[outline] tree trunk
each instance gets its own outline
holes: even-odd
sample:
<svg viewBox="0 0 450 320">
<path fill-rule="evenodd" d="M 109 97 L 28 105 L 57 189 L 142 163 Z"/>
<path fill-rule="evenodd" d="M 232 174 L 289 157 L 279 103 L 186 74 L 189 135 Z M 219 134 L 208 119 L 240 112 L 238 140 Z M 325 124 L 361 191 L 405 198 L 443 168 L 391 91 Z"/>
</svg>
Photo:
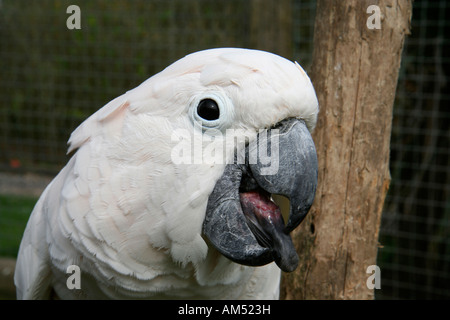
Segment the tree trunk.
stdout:
<svg viewBox="0 0 450 320">
<path fill-rule="evenodd" d="M 412 5 L 410 0 L 389 1 L 333 0 L 318 0 L 317 5 L 314 38 L 314 50 L 311 76 L 321 108 L 317 126 L 313 136 L 316 145 L 319 162 L 319 183 L 314 204 L 308 216 L 292 236 L 300 257 L 299 268 L 293 273 L 283 275 L 281 297 L 287 299 L 373 299 L 374 291 L 365 284 L 371 274 L 365 273 L 369 265 L 376 265 L 378 238 L 382 209 L 390 180 L 388 163 L 393 105 L 404 39 L 409 32 Z M 375 16 L 366 9 L 372 4 L 376 4 L 381 12 L 380 29 L 369 29 L 369 20 L 372 28 Z"/>
</svg>

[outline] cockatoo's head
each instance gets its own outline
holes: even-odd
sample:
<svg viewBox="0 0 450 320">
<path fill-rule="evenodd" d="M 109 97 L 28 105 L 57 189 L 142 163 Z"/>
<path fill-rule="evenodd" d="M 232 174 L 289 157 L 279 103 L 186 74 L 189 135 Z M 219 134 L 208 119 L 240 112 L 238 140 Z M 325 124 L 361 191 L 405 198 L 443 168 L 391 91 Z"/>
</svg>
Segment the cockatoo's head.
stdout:
<svg viewBox="0 0 450 320">
<path fill-rule="evenodd" d="M 185 88 L 184 92 L 191 92 L 188 107 L 188 117 L 201 134 L 216 137 L 208 140 L 212 145 L 216 141 L 225 147 L 223 172 L 209 196 L 203 228 L 203 233 L 218 251 L 233 261 L 246 265 L 259 266 L 275 261 L 283 271 L 293 271 L 298 263 L 298 257 L 289 234 L 304 218 L 313 202 L 317 181 L 317 159 L 314 145 L 309 131 L 314 128 L 318 111 L 318 104 L 314 89 L 307 75 L 299 65 L 276 55 L 261 51 L 229 48 L 207 50 L 189 55 L 169 67 L 166 72 L 184 73 L 186 78 L 191 77 L 195 90 Z M 271 194 L 283 195 L 290 200 L 290 212 L 286 226 L 279 208 L 271 199 Z M 244 144 L 235 144 L 238 139 Z"/>
<path fill-rule="evenodd" d="M 151 243 L 157 248 L 170 248 L 172 256 L 176 261 L 197 263 L 206 256 L 206 251 L 215 249 L 233 261 L 244 265 L 257 266 L 275 261 L 283 271 L 293 271 L 298 263 L 298 257 L 289 234 L 304 218 L 313 202 L 317 181 L 317 158 L 310 132 L 315 127 L 318 110 L 318 102 L 310 79 L 300 66 L 274 54 L 256 50 L 229 48 L 222 48 L 196 52 L 177 61 L 139 86 L 113 101 L 97 116 L 105 122 L 113 113 L 126 127 L 118 136 L 126 137 L 126 142 L 121 142 L 123 154 L 111 156 L 135 162 L 136 169 L 146 161 L 153 163 L 146 170 L 151 177 L 146 188 L 150 200 L 165 213 L 159 217 L 155 212 L 148 224 Z M 276 194 L 290 199 L 290 212 L 285 224 L 279 208 L 270 198 Z M 71 138 L 72 148 L 76 148 L 85 138 L 81 132 L 85 131 L 87 136 L 94 130 L 87 127 Z M 119 114 L 127 108 L 127 116 Z M 115 131 L 112 124 L 109 132 Z"/>
</svg>

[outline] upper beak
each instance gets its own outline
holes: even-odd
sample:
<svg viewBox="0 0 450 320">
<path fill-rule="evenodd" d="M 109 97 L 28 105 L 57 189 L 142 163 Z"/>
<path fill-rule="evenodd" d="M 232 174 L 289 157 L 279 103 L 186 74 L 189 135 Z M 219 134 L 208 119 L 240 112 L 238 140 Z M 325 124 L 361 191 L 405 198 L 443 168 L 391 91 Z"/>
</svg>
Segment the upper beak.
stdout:
<svg viewBox="0 0 450 320">
<path fill-rule="evenodd" d="M 258 266 L 275 261 L 283 271 L 293 271 L 297 267 L 298 257 L 289 233 L 297 227 L 305 217 L 313 202 L 317 183 L 318 166 L 316 152 L 312 138 L 303 120 L 290 118 L 265 132 L 258 134 L 256 142 L 246 146 L 246 163 L 233 163 L 226 166 L 223 174 L 216 184 L 209 198 L 202 232 L 207 236 L 214 247 L 225 256 L 234 261 L 245 265 Z M 270 194 L 282 195 L 290 199 L 290 209 L 289 216 L 286 226 L 279 208 L 270 199 Z M 268 158 L 260 155 L 263 148 L 270 151 L 270 166 L 268 166 Z"/>
<path fill-rule="evenodd" d="M 256 164 L 249 164 L 253 176 L 257 182 L 263 189 L 272 194 L 277 194 L 285 196 L 290 199 L 290 211 L 289 218 L 284 232 L 289 233 L 299 225 L 308 212 L 313 202 L 317 185 L 318 165 L 317 157 L 314 143 L 310 134 L 306 126 L 303 121 L 295 119 L 287 119 L 274 128 L 279 130 L 279 141 L 278 156 L 279 162 L 278 169 L 271 174 L 264 174 L 264 166 L 260 163 L 261 158 L 259 156 Z M 268 143 L 276 143 L 273 138 Z"/>
</svg>

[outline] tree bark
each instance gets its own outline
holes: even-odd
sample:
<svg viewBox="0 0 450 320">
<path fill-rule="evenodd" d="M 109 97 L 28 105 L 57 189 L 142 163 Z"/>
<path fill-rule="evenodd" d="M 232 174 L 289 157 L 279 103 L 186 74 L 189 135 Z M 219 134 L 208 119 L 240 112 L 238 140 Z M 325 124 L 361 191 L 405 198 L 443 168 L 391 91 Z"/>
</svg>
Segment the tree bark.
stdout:
<svg viewBox="0 0 450 320">
<path fill-rule="evenodd" d="M 311 76 L 321 108 L 314 136 L 319 162 L 319 182 L 314 204 L 306 219 L 292 235 L 300 257 L 299 269 L 292 273 L 283 275 L 281 297 L 287 299 L 373 299 L 375 290 L 367 288 L 366 281 L 371 274 L 365 273 L 369 265 L 376 265 L 379 229 L 383 205 L 390 181 L 389 166 L 389 150 L 393 105 L 404 40 L 409 31 L 412 5 L 410 0 L 388 0 L 372 1 L 350 0 L 318 0 L 317 5 L 314 36 L 314 49 Z M 371 14 L 366 11 L 372 3 L 380 7 L 381 19 L 380 29 L 369 29 L 366 23 Z"/>
</svg>

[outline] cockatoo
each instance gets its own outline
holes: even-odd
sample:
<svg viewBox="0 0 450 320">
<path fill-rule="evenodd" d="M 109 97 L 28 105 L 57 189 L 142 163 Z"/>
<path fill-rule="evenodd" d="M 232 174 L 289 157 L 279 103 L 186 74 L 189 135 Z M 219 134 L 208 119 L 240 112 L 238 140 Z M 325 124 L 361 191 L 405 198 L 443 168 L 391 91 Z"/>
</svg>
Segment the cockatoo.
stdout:
<svg viewBox="0 0 450 320">
<path fill-rule="evenodd" d="M 133 89 L 114 99 L 83 122 L 70 136 L 68 152 L 76 151 L 66 165 L 43 192 L 28 221 L 19 250 L 15 274 L 18 299 L 166 299 L 278 299 L 281 270 L 289 272 L 297 267 L 298 257 L 289 233 L 304 219 L 313 201 L 317 182 L 317 157 L 310 131 L 314 128 L 319 108 L 314 89 L 306 73 L 299 65 L 274 54 L 262 51 L 236 48 L 218 48 L 193 53 L 179 60 Z M 285 220 L 279 208 L 272 200 L 272 195 L 283 195 L 290 200 L 289 215 Z M 70 278 L 79 270 L 78 286 L 69 285 Z"/>
</svg>

